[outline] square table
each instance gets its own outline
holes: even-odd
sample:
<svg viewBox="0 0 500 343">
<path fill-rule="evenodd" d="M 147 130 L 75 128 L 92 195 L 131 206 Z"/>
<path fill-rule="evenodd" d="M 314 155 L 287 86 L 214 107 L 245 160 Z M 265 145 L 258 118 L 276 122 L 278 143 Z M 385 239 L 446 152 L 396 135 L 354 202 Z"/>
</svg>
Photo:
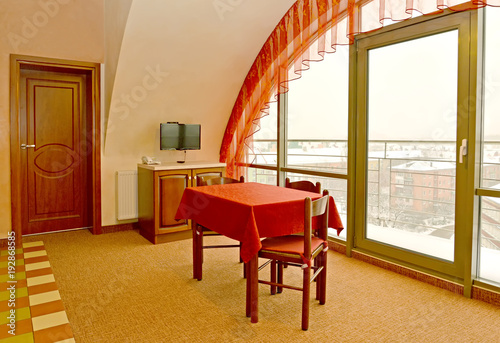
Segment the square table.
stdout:
<svg viewBox="0 0 500 343">
<path fill-rule="evenodd" d="M 202 186 L 186 188 L 177 211 L 176 219 L 192 219 L 193 229 L 197 223 L 211 230 L 241 242 L 240 254 L 242 259 L 247 265 L 247 280 L 246 313 L 254 324 L 258 321 L 258 252 L 261 247 L 261 238 L 282 236 L 302 232 L 304 228 L 304 206 L 305 198 L 309 197 L 313 200 L 320 198 L 321 194 L 264 184 L 248 182 L 209 186 Z M 336 229 L 339 234 L 343 228 L 334 200 L 330 196 L 329 207 L 329 227 Z M 194 276 L 196 279 L 199 271 L 201 276 L 202 254 L 198 251 L 203 249 L 193 238 L 193 266 Z"/>
</svg>

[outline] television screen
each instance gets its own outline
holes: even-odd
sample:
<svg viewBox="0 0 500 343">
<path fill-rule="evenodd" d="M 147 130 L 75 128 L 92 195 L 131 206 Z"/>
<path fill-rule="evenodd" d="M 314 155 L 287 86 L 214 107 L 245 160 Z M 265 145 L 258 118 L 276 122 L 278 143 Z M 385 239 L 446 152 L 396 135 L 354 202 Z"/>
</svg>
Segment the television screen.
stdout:
<svg viewBox="0 0 500 343">
<path fill-rule="evenodd" d="M 160 150 L 200 150 L 201 132 L 201 124 L 190 124 L 168 123 L 162 123 L 160 126 Z"/>
</svg>

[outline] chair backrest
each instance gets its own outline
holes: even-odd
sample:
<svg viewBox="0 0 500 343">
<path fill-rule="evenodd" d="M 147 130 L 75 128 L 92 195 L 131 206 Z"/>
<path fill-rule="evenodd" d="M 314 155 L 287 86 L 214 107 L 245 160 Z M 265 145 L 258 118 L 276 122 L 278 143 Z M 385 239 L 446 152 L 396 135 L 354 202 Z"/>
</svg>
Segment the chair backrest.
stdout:
<svg viewBox="0 0 500 343">
<path fill-rule="evenodd" d="M 196 177 L 196 186 L 201 186 L 206 185 L 206 181 L 211 178 L 217 178 L 221 177 L 221 173 L 219 172 L 204 172 L 202 176 L 198 175 Z"/>
<path fill-rule="evenodd" d="M 199 185 L 208 185 L 206 186 L 213 185 L 227 184 L 234 183 L 243 183 L 244 181 L 244 176 L 241 176 L 239 180 L 226 177 L 213 177 L 206 180 L 202 180 L 202 184 Z"/>
<path fill-rule="evenodd" d="M 328 212 L 329 194 L 328 190 L 324 190 L 322 197 L 313 201 L 308 196 L 305 200 L 304 217 L 304 257 L 310 260 L 311 254 L 311 238 L 313 235 L 313 218 L 317 217 L 315 232 L 318 232 L 318 237 L 324 240 L 327 240 L 328 228 Z"/>
<path fill-rule="evenodd" d="M 307 191 L 321 194 L 321 186 L 320 182 L 316 182 L 316 184 L 310 181 L 305 180 L 292 182 L 291 183 L 290 178 L 286 178 L 285 183 L 285 187 L 295 189 Z"/>
</svg>

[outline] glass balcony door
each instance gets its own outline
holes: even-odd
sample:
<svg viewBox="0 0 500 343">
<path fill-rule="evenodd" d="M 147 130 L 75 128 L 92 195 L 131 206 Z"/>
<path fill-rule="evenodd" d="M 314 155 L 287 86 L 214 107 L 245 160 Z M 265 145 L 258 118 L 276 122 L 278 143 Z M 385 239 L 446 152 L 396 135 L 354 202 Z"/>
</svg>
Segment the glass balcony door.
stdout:
<svg viewBox="0 0 500 343">
<path fill-rule="evenodd" d="M 355 208 L 366 212 L 356 214 L 356 225 L 355 246 L 364 249 L 423 267 L 441 271 L 446 274 L 459 276 L 463 274 L 463 264 L 457 250 L 463 243 L 465 229 L 457 218 L 461 204 L 455 200 L 462 194 L 461 183 L 465 184 L 467 179 L 466 156 L 460 156 L 467 144 L 469 107 L 463 103 L 469 96 L 468 81 L 469 73 L 468 46 L 469 24 L 466 14 L 439 18 L 400 28 L 396 28 L 384 33 L 359 39 L 357 43 L 357 99 L 358 131 L 356 167 L 356 180 L 365 180 L 356 184 L 356 194 L 364 195 L 356 200 L 363 203 Z"/>
</svg>

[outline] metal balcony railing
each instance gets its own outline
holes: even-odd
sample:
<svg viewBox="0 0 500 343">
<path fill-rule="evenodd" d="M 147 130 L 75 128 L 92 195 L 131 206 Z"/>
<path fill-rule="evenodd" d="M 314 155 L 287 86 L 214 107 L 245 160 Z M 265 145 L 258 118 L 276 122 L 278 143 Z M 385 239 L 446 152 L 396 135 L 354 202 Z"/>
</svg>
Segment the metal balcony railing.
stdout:
<svg viewBox="0 0 500 343">
<path fill-rule="evenodd" d="M 370 141 L 368 148 L 368 222 L 375 224 L 389 225 L 406 230 L 425 231 L 435 235 L 445 235 L 453 231 L 455 192 L 455 184 L 456 142 L 450 141 L 437 142 L 427 141 Z M 313 175 L 316 170 L 320 174 L 326 171 L 347 175 L 348 142 L 341 140 L 288 140 L 286 159 L 286 168 L 308 171 L 307 175 L 296 174 L 298 178 L 321 182 L 323 187 L 336 194 L 336 202 L 342 215 L 347 215 L 341 211 L 347 208 L 347 189 L 345 180 Z M 272 170 L 277 164 L 277 140 L 253 140 L 253 149 L 247 153 L 247 161 L 255 173 L 253 177 L 264 183 L 276 184 L 277 173 L 276 169 Z M 488 141 L 483 144 L 482 181 L 486 188 L 498 184 L 500 190 L 500 141 Z M 498 226 L 487 226 L 488 232 L 493 227 L 497 227 L 497 232 L 489 232 L 485 240 L 494 241 L 500 239 L 500 208 L 491 210 L 495 214 L 489 216 L 497 222 Z M 272 168 L 266 170 L 258 168 L 264 166 Z"/>
</svg>

